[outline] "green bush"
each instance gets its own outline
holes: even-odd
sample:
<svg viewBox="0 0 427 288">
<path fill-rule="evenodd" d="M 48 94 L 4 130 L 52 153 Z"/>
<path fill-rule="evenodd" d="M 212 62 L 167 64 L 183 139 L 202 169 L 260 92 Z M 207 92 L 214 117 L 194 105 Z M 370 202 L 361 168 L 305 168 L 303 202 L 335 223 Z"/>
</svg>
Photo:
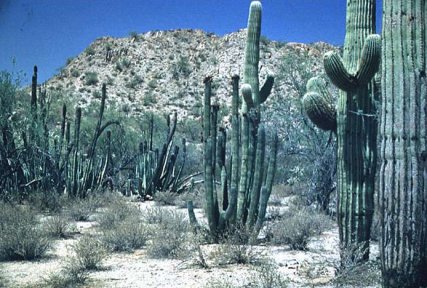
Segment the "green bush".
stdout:
<svg viewBox="0 0 427 288">
<path fill-rule="evenodd" d="M 95 85 L 99 82 L 98 78 L 98 74 L 95 72 L 85 72 L 85 85 Z"/>
<path fill-rule="evenodd" d="M 153 258 L 184 258 L 189 256 L 189 224 L 184 214 L 164 209 L 161 209 L 163 215 L 160 216 L 160 223 L 153 229 L 152 238 L 147 248 L 148 255 Z"/>
<path fill-rule="evenodd" d="M 52 237 L 61 238 L 66 238 L 70 233 L 72 229 L 68 218 L 61 215 L 56 215 L 49 217 L 44 223 L 44 227 L 47 234 L 48 235 Z"/>
<path fill-rule="evenodd" d="M 213 257 L 219 265 L 240 264 L 249 264 L 258 265 L 264 263 L 266 259 L 265 255 L 258 249 L 254 245 L 249 244 L 251 236 L 247 230 L 243 227 L 237 226 L 233 228 L 230 228 L 229 232 L 224 235 L 220 242 L 220 245 L 214 250 L 212 255 Z"/>
<path fill-rule="evenodd" d="M 27 207 L 14 206 L 7 204 L 0 203 L 0 260 L 31 260 L 43 257 L 51 246 L 51 240 L 39 224 L 37 220 L 37 216 L 35 212 Z"/>
<path fill-rule="evenodd" d="M 71 75 L 76 78 L 78 78 L 80 76 L 80 72 L 76 69 L 72 68 L 74 69 L 71 69 Z"/>
<path fill-rule="evenodd" d="M 86 55 L 90 56 L 95 54 L 95 51 L 93 47 L 92 46 L 88 46 L 90 47 L 87 47 L 85 51 Z"/>
<path fill-rule="evenodd" d="M 129 83 L 126 83 L 126 87 L 129 88 L 134 89 L 140 84 L 144 81 L 143 80 L 139 75 L 135 75 Z"/>
<path fill-rule="evenodd" d="M 105 244 L 113 251 L 125 251 L 130 252 L 136 249 L 141 248 L 145 246 L 148 240 L 150 234 L 147 225 L 143 223 L 141 223 L 139 219 L 132 218 L 128 218 L 121 222 L 120 225 L 116 225 L 111 229 L 103 231 L 102 239 Z"/>
<path fill-rule="evenodd" d="M 176 193 L 171 192 L 167 191 L 157 191 L 154 196 L 154 200 L 157 202 L 155 203 L 162 206 L 175 205 L 176 205 L 177 200 L 178 198 L 178 194 Z"/>
<path fill-rule="evenodd" d="M 102 204 L 99 198 L 97 197 L 89 197 L 85 199 L 73 199 L 68 203 L 67 212 L 68 216 L 72 219 L 76 221 L 89 221 L 90 217 L 95 213 L 96 209 L 100 207 Z"/>
<path fill-rule="evenodd" d="M 319 235 L 324 231 L 332 227 L 332 220 L 327 216 L 316 211 L 317 210 L 306 208 L 301 208 L 301 210 L 291 210 L 286 213 L 285 214 L 282 219 L 274 223 L 271 228 L 272 238 L 272 242 L 275 244 L 288 244 L 292 250 L 306 250 L 310 238 L 314 236 Z"/>
<path fill-rule="evenodd" d="M 101 212 L 97 218 L 97 220 L 101 229 L 110 229 L 116 226 L 121 224 L 121 222 L 129 218 L 138 220 L 141 216 L 141 213 L 138 207 L 132 205 L 132 203 L 128 203 L 123 199 L 118 199 L 112 200 L 102 213 Z"/>
<path fill-rule="evenodd" d="M 103 260 L 105 260 L 108 255 L 107 249 L 102 241 L 92 236 L 84 235 L 72 246 L 74 255 L 70 262 L 76 271 L 81 270 L 96 270 L 100 268 Z"/>
</svg>

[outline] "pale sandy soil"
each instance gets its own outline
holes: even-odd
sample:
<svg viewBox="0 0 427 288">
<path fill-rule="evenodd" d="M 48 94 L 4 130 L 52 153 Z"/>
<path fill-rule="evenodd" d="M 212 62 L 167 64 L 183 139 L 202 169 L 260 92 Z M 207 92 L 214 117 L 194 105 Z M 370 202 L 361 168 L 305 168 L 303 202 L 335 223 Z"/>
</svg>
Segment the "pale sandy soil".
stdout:
<svg viewBox="0 0 427 288">
<path fill-rule="evenodd" d="M 210 268 L 200 268 L 191 260 L 152 259 L 147 256 L 145 249 L 137 250 L 132 253 L 114 253 L 104 262 L 102 270 L 90 272 L 90 280 L 85 287 L 204 287 L 214 280 L 225 280 L 238 284 L 245 284 L 253 273 L 254 269 L 251 265 L 235 265 L 219 266 L 209 257 L 214 245 L 206 245 L 201 248 Z M 262 254 L 271 259 L 278 265 L 278 270 L 289 282 L 288 287 L 334 287 L 330 281 L 334 278 L 336 266 L 339 260 L 338 243 L 338 232 L 336 227 L 309 241 L 308 251 L 292 251 L 286 246 L 281 247 L 260 245 L 254 248 Z M 1 269 L 6 287 L 33 287 L 40 283 L 52 273 L 60 271 L 64 264 L 64 260 L 70 256 L 71 246 L 83 233 L 94 233 L 96 222 L 76 222 L 77 233 L 70 239 L 56 240 L 47 258 L 37 261 L 4 262 Z M 377 257 L 378 253 L 377 244 L 372 244 L 372 257 Z M 141 204 L 143 209 L 154 204 Z M 196 214 L 200 217 L 203 213 L 198 209 Z M 367 287 L 362 284 L 358 287 Z"/>
</svg>

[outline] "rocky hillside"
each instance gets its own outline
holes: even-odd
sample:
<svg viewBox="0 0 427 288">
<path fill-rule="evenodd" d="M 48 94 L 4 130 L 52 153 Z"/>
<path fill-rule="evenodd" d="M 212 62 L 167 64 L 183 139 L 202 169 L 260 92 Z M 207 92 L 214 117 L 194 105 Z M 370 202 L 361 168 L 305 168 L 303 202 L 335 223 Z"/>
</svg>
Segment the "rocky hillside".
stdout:
<svg viewBox="0 0 427 288">
<path fill-rule="evenodd" d="M 206 75 L 213 75 L 216 95 L 221 103 L 230 104 L 231 76 L 237 73 L 242 76 L 246 32 L 242 30 L 221 37 L 198 30 L 151 31 L 140 35 L 135 33 L 125 38 L 102 37 L 96 40 L 83 52 L 75 58 L 67 60 L 67 64 L 58 75 L 47 81 L 49 89 L 66 91 L 83 106 L 100 97 L 101 83 L 108 83 L 108 101 L 128 113 L 138 113 L 146 111 L 159 111 L 168 113 L 176 110 L 182 116 L 199 116 L 202 106 L 203 80 Z M 326 43 L 317 43 L 309 45 L 294 43 L 281 43 L 262 38 L 261 48 L 260 73 L 262 80 L 269 72 L 278 75 L 283 58 L 302 53 L 313 58 L 318 65 L 312 69 L 320 69 L 323 52 L 334 48 Z M 273 93 L 286 93 L 286 85 L 280 80 L 275 83 Z"/>
</svg>

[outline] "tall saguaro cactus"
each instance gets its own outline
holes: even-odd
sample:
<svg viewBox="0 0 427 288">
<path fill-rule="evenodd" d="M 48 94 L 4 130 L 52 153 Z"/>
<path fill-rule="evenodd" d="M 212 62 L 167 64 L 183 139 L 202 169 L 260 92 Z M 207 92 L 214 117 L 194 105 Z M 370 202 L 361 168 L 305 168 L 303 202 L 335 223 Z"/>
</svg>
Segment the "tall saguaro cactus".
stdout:
<svg viewBox="0 0 427 288">
<path fill-rule="evenodd" d="M 381 144 L 380 193 L 379 197 L 382 230 L 380 246 L 383 280 L 383 287 L 427 287 L 427 142 L 426 126 L 427 120 L 427 81 L 426 77 L 427 65 L 427 36 L 426 32 L 427 24 L 427 5 L 425 0 L 386 0 L 384 4 L 383 24 L 382 81 L 382 111 L 380 133 Z"/>
<path fill-rule="evenodd" d="M 343 59 L 335 52 L 327 52 L 324 57 L 324 65 L 326 73 L 334 84 L 341 90 L 338 99 L 336 114 L 336 124 L 333 118 L 335 113 L 330 104 L 330 99 L 325 96 L 322 86 L 315 78 L 308 86 L 309 93 L 304 97 L 304 106 L 308 115 L 316 125 L 325 130 L 336 130 L 338 152 L 337 150 L 338 200 L 338 217 L 340 240 L 342 249 L 364 248 L 363 260 L 367 260 L 369 256 L 369 248 L 370 230 L 373 213 L 373 200 L 375 181 L 377 153 L 376 142 L 378 121 L 376 107 L 375 88 L 372 80 L 379 67 L 381 50 L 381 40 L 379 35 L 374 35 L 375 29 L 375 0 L 347 0 L 346 32 Z"/>
</svg>

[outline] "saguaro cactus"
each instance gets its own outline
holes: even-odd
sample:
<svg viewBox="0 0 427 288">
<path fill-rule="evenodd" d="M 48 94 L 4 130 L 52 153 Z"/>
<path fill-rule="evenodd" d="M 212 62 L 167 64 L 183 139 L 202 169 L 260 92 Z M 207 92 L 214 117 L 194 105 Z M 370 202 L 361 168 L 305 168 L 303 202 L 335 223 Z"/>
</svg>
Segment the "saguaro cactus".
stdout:
<svg viewBox="0 0 427 288">
<path fill-rule="evenodd" d="M 427 41 L 427 8 L 425 0 L 384 0 L 383 17 L 382 88 L 382 111 L 380 132 L 381 146 L 380 190 L 379 197 L 382 232 L 380 242 L 380 249 L 384 287 L 427 287 L 427 185 L 426 181 L 427 169 L 426 125 L 427 121 L 426 108 L 427 92 L 426 65 L 427 57 L 426 53 Z"/>
<path fill-rule="evenodd" d="M 346 34 L 342 59 L 337 52 L 328 52 L 324 57 L 324 65 L 326 73 L 334 84 L 341 90 L 339 95 L 336 116 L 337 151 L 338 199 L 338 219 L 340 239 L 342 249 L 362 248 L 364 252 L 362 260 L 367 260 L 369 256 L 370 227 L 372 222 L 373 206 L 377 153 L 376 142 L 378 121 L 377 116 L 375 94 L 372 80 L 379 67 L 381 50 L 381 40 L 379 35 L 374 35 L 375 29 L 375 0 L 347 0 Z M 325 130 L 335 130 L 334 111 L 330 105 L 330 99 L 325 96 L 321 83 L 314 79 L 308 86 L 309 93 L 304 97 L 304 105 L 308 115 L 316 125 Z"/>
</svg>

